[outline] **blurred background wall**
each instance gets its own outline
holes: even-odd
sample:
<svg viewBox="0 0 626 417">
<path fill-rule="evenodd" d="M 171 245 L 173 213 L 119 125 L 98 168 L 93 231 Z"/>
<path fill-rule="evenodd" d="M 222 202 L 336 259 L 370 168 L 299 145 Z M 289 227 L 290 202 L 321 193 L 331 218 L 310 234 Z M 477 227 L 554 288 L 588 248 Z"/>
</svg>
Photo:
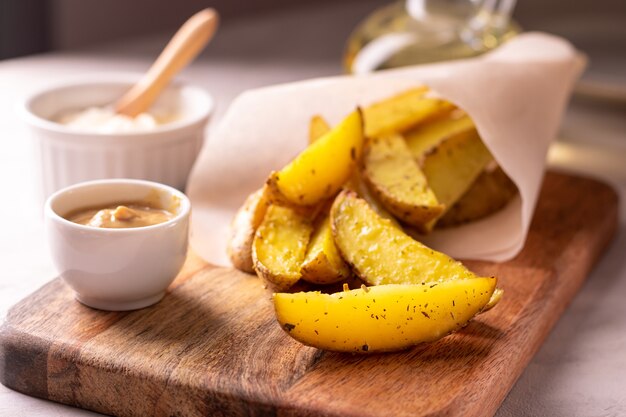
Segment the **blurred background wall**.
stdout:
<svg viewBox="0 0 626 417">
<path fill-rule="evenodd" d="M 279 9 L 301 7 L 314 1 L 306 0 L 295 1 L 290 0 L 136 0 L 0 0 L 0 59 L 53 50 L 65 50 L 85 47 L 94 44 L 170 30 L 174 30 L 192 14 L 205 7 L 214 7 L 219 10 L 223 19 L 227 20 L 242 16 L 266 13 Z M 333 2 L 333 0 L 315 0 L 316 4 Z"/>
<path fill-rule="evenodd" d="M 217 8 L 225 21 L 251 15 L 260 16 L 278 10 L 321 6 L 339 3 L 359 3 L 358 10 L 364 10 L 363 3 L 371 4 L 371 10 L 391 2 L 387 0 L 176 0 L 0 0 L 0 59 L 54 50 L 64 50 L 88 47 L 95 44 L 160 32 L 172 32 L 189 16 L 199 9 L 210 6 Z M 573 29 L 597 31 L 599 25 L 608 38 L 624 37 L 626 22 L 626 0 L 518 0 L 514 17 L 527 30 L 544 30 L 570 37 Z M 359 21 L 363 16 L 355 16 L 355 21 Z M 596 36 L 594 42 L 603 41 Z"/>
</svg>

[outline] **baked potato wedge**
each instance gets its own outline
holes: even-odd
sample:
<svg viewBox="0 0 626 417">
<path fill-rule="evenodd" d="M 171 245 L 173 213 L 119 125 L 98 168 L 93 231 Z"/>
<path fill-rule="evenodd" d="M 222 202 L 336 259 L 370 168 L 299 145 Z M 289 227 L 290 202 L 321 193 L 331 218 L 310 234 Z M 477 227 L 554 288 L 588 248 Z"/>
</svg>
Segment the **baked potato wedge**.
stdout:
<svg viewBox="0 0 626 417">
<path fill-rule="evenodd" d="M 451 110 L 454 106 L 450 103 L 442 99 L 428 96 L 429 89 L 424 86 L 411 89 L 366 107 L 363 112 L 365 123 L 365 133 L 366 137 L 371 138 L 379 137 L 385 135 L 403 132 L 426 120 L 435 117 L 440 114 Z"/>
<path fill-rule="evenodd" d="M 298 281 L 301 276 L 300 271 L 313 230 L 313 226 L 309 218 L 293 208 L 270 205 L 267 209 L 264 219 L 256 231 L 252 247 L 252 254 L 255 272 L 275 290 L 286 290 Z"/>
<path fill-rule="evenodd" d="M 243 205 L 236 214 L 231 225 L 231 232 L 227 246 L 227 253 L 234 267 L 242 271 L 250 273 L 255 273 L 252 258 L 252 246 L 256 230 L 263 220 L 268 206 L 268 203 L 265 192 L 265 187 L 249 195 Z"/>
<path fill-rule="evenodd" d="M 492 161 L 493 157 L 482 141 L 476 129 L 459 133 L 449 138 L 425 155 L 422 165 L 422 169 L 430 187 L 439 202 L 449 208 L 467 191 L 487 165 Z"/>
<path fill-rule="evenodd" d="M 370 353 L 401 350 L 423 342 L 435 341 L 462 327 L 486 306 L 495 290 L 496 279 L 492 277 L 456 280 L 430 284 L 388 285 L 369 287 L 330 294 L 323 294 L 318 292 L 278 293 L 273 296 L 277 320 L 286 332 L 301 343 L 321 349 L 344 352 Z"/>
<path fill-rule="evenodd" d="M 393 216 L 386 210 L 376 198 L 372 195 L 364 181 L 358 169 L 353 171 L 352 175 L 344 186 L 346 188 L 355 191 L 358 195 L 366 200 L 378 214 L 385 218 L 389 219 L 396 224 L 398 223 Z M 309 128 L 309 143 L 312 143 L 330 130 L 330 126 L 322 116 L 317 115 L 312 117 Z"/>
<path fill-rule="evenodd" d="M 358 109 L 349 115 L 337 126 L 303 150 L 296 158 L 281 170 L 270 174 L 267 184 L 272 194 L 273 201 L 281 201 L 287 204 L 303 206 L 313 206 L 335 195 L 350 177 L 360 159 L 364 142 L 362 114 Z"/>
<path fill-rule="evenodd" d="M 492 294 L 490 298 L 488 303 L 482 308 L 480 312 L 481 314 L 490 310 L 498 304 L 501 300 L 504 294 L 504 290 L 499 288 L 496 288 Z"/>
<path fill-rule="evenodd" d="M 330 131 L 331 129 L 330 125 L 327 122 L 321 115 L 316 115 L 311 118 L 309 126 L 309 144 L 311 144 L 322 137 Z"/>
<path fill-rule="evenodd" d="M 350 269 L 341 257 L 334 242 L 328 214 L 322 214 L 320 219 L 316 223 L 316 227 L 311 238 L 301 269 L 301 275 L 303 280 L 317 284 L 329 284 L 337 282 L 350 276 Z"/>
<path fill-rule="evenodd" d="M 344 188 L 356 192 L 359 197 L 364 199 L 377 214 L 382 217 L 389 220 L 397 227 L 401 227 L 396 219 L 371 192 L 361 173 L 358 170 L 353 173 L 353 175 Z"/>
<path fill-rule="evenodd" d="M 390 135 L 372 139 L 368 142 L 364 151 L 362 174 L 374 196 L 383 204 L 386 209 L 402 221 L 418 228 L 422 227 L 443 213 L 444 207 L 438 200 L 435 194 L 431 189 L 424 174 L 410 152 L 402 136 L 398 135 Z"/>
<path fill-rule="evenodd" d="M 517 193 L 517 188 L 513 182 L 504 172 L 500 167 L 497 166 L 493 169 L 487 169 L 482 172 L 476 180 L 460 199 L 437 221 L 437 227 L 450 227 L 459 225 L 484 218 L 502 209 Z"/>
<path fill-rule="evenodd" d="M 472 120 L 469 116 L 459 109 L 455 110 L 427 123 L 421 124 L 404 135 L 407 144 L 411 152 L 416 160 L 421 161 L 426 153 L 435 148 L 446 139 L 459 133 L 467 131 L 475 128 Z"/>
<path fill-rule="evenodd" d="M 357 197 L 354 192 L 344 191 L 337 196 L 331 209 L 331 223 L 335 242 L 343 258 L 352 268 L 361 279 L 371 285 L 394 284 L 411 284 L 432 283 L 473 278 L 477 277 L 459 262 L 444 254 L 431 249 L 407 235 L 388 220 L 377 215 L 364 200 Z"/>
</svg>

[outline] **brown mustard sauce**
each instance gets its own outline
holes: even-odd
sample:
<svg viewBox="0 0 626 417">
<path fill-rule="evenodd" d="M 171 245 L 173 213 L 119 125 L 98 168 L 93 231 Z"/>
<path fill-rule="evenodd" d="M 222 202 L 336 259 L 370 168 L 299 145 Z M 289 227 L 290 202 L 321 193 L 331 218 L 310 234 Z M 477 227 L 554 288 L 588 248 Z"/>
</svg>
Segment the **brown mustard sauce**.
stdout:
<svg viewBox="0 0 626 417">
<path fill-rule="evenodd" d="M 166 222 L 176 216 L 169 211 L 162 209 L 153 207 L 145 202 L 134 202 L 132 203 L 125 203 L 113 204 L 107 207 L 91 208 L 87 208 L 74 211 L 65 216 L 66 219 L 78 224 L 102 228 L 135 228 L 148 226 Z"/>
</svg>

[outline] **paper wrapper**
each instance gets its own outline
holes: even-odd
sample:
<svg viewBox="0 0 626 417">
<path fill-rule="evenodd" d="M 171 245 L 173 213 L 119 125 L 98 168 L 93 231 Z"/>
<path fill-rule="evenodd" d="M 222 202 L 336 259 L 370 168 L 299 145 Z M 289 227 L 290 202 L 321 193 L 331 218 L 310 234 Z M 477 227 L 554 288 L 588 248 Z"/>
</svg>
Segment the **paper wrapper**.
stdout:
<svg viewBox="0 0 626 417">
<path fill-rule="evenodd" d="M 517 185 L 520 195 L 501 211 L 483 220 L 455 228 L 437 231 L 421 240 L 426 244 L 456 258 L 504 261 L 513 258 L 523 247 L 543 178 L 547 150 L 556 133 L 574 83 L 584 68 L 585 61 L 567 41 L 547 34 L 531 33 L 516 37 L 495 51 L 477 58 L 444 63 L 389 70 L 366 75 L 325 78 L 263 88 L 242 93 L 232 104 L 205 146 L 193 170 L 187 189 L 193 205 L 191 242 L 195 251 L 211 264 L 230 265 L 225 251 L 232 218 L 249 193 L 261 187 L 270 172 L 285 165 L 307 145 L 309 120 L 313 114 L 320 114 L 334 125 L 358 105 L 363 106 L 425 83 L 438 94 L 465 110 L 472 118 L 484 142 L 502 168 Z"/>
</svg>

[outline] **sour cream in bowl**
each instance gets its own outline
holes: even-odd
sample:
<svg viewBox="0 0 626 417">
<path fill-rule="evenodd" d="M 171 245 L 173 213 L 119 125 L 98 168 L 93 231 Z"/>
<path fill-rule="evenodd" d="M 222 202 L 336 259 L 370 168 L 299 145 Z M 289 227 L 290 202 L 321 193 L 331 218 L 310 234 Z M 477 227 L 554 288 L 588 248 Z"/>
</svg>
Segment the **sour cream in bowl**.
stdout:
<svg viewBox="0 0 626 417">
<path fill-rule="evenodd" d="M 23 103 L 22 112 L 35 144 L 36 165 L 40 171 L 41 187 L 44 199 L 59 189 L 76 183 L 91 180 L 111 178 L 130 178 L 150 180 L 183 189 L 190 171 L 203 144 L 206 126 L 214 107 L 212 97 L 203 89 L 175 82 L 164 90 L 155 103 L 146 113 L 134 118 L 114 114 L 112 104 L 127 91 L 140 78 L 142 74 L 95 74 L 50 87 L 27 98 Z"/>
<path fill-rule="evenodd" d="M 67 112 L 58 117 L 55 121 L 72 129 L 105 133 L 145 132 L 155 129 L 160 125 L 168 121 L 162 121 L 152 114 L 145 112 L 140 114 L 135 117 L 131 117 L 115 113 L 112 107 L 90 107 L 84 110 Z"/>
</svg>

